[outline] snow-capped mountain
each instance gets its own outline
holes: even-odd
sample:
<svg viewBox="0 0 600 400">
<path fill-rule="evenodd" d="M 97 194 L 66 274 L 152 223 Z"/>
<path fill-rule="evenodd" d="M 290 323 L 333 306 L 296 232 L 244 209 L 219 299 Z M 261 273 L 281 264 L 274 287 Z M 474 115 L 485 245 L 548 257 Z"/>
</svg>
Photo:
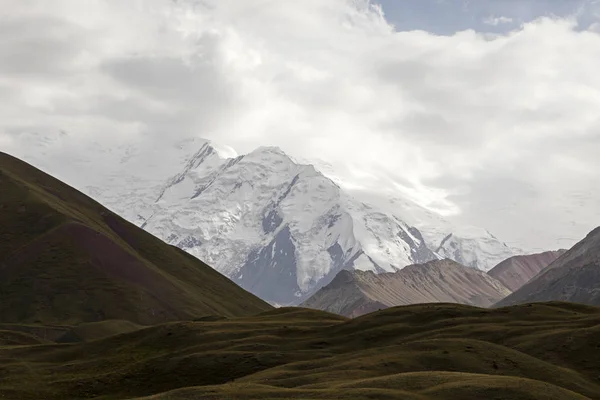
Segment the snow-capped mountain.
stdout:
<svg viewBox="0 0 600 400">
<path fill-rule="evenodd" d="M 331 281 L 341 269 L 353 269 L 378 272 L 393 272 L 407 265 L 447 257 L 484 270 L 490 269 L 500 261 L 514 255 L 514 251 L 485 231 L 466 227 L 455 228 L 441 218 L 407 200 L 391 199 L 383 204 L 353 195 L 311 165 L 298 163 L 276 147 L 262 147 L 240 157 L 229 148 L 221 148 L 201 139 L 191 139 L 164 146 L 147 148 L 131 145 L 107 146 L 95 145 L 69 160 L 68 168 L 59 150 L 69 145 L 67 135 L 43 140 L 44 145 L 29 154 L 18 155 L 80 189 L 131 221 L 166 241 L 183 249 L 205 261 L 246 289 L 275 304 L 298 304 Z M 23 138 L 40 144 L 39 138 L 32 136 Z M 461 237 L 460 231 L 471 233 Z"/>
<path fill-rule="evenodd" d="M 354 268 L 381 272 L 395 270 L 409 264 L 438 258 L 425 244 L 419 231 L 393 216 L 383 213 L 349 197 L 332 181 L 316 170 L 313 166 L 296 164 L 278 148 L 262 147 L 246 155 L 233 158 L 224 158 L 207 142 L 189 161 L 178 175 L 174 176 L 162 187 L 148 217 L 140 224 L 150 232 L 204 260 L 245 288 L 274 303 L 291 304 L 299 302 L 333 278 L 342 269 Z"/>
<path fill-rule="evenodd" d="M 505 245 L 499 246 L 500 241 L 486 230 L 482 230 L 474 235 L 472 232 L 466 232 L 462 235 L 455 232 L 448 234 L 442 241 L 435 251 L 436 253 L 445 258 L 449 258 L 465 266 L 482 269 L 487 271 L 494 267 L 495 263 L 501 262 L 515 255 L 515 250 Z"/>
</svg>

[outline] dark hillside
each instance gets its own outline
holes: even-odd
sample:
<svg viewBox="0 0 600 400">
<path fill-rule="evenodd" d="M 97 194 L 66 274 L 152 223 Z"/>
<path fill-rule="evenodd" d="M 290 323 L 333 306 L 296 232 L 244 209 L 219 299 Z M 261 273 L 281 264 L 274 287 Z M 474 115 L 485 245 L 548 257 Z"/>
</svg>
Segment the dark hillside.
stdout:
<svg viewBox="0 0 600 400">
<path fill-rule="evenodd" d="M 205 264 L 129 223 L 78 191 L 10 155 L 0 153 L 0 297 L 0 322 L 58 324 L 73 324 L 111 319 L 127 320 L 144 325 L 191 318 L 208 314 L 231 316 L 252 315 L 271 308 L 268 304 L 248 293 Z"/>
<path fill-rule="evenodd" d="M 542 303 L 491 310 L 452 304 L 427 304 L 391 308 L 351 320 L 321 311 L 289 308 L 271 311 L 257 316 L 198 322 L 179 322 L 138 329 L 102 339 L 79 343 L 0 347 L 0 398 L 21 399 L 129 399 L 147 396 L 147 400 L 168 399 L 397 399 L 576 400 L 600 398 L 600 349 L 597 338 L 600 333 L 600 308 L 564 303 Z M 99 325 L 91 324 L 80 330 L 83 337 L 94 331 L 122 330 L 120 322 Z M 28 337 L 13 340 L 27 342 Z"/>
</svg>

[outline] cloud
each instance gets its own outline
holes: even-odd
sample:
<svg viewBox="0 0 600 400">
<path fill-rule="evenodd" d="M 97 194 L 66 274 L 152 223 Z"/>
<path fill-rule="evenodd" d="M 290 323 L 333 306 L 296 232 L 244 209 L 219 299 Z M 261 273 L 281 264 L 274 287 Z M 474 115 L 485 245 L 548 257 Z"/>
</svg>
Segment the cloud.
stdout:
<svg viewBox="0 0 600 400">
<path fill-rule="evenodd" d="M 498 17 L 491 16 L 483 20 L 483 23 L 487 25 L 496 26 L 503 24 L 509 24 L 513 22 L 512 18 L 502 16 Z"/>
<path fill-rule="evenodd" d="M 29 132 L 68 132 L 73 142 L 133 140 L 160 143 L 195 135 L 226 143 L 242 154 L 260 145 L 277 145 L 296 157 L 326 159 L 348 185 L 372 192 L 406 196 L 434 210 L 488 229 L 501 238 L 527 247 L 554 247 L 564 235 L 579 239 L 600 217 L 598 180 L 600 172 L 600 75 L 596 72 L 600 43 L 598 32 L 578 30 L 574 19 L 539 18 L 512 32 L 490 36 L 467 30 L 445 37 L 418 30 L 398 32 L 387 22 L 382 9 L 365 0 L 307 0 L 302 2 L 219 0 L 150 0 L 131 2 L 96 0 L 85 2 L 58 0 L 52 2 L 5 0 L 0 51 L 0 147 L 21 155 L 29 149 L 19 148 L 19 135 Z"/>
</svg>

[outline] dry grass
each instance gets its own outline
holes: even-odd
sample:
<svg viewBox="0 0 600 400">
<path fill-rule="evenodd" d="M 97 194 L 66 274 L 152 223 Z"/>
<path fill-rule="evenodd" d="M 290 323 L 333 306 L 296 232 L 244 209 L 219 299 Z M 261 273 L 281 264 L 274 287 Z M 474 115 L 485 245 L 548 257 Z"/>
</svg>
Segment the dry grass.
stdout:
<svg viewBox="0 0 600 400">
<path fill-rule="evenodd" d="M 474 399 L 599 399 L 600 393 L 600 308 L 561 303 L 547 303 L 490 310 L 447 304 L 433 304 L 392 308 L 352 320 L 312 310 L 289 308 L 271 311 L 257 316 L 197 322 L 169 323 L 82 343 L 64 345 L 52 344 L 0 348 L 0 397 L 24 399 L 129 399 L 133 398 L 164 399 Z M 84 328 L 90 337 L 95 337 L 92 325 Z"/>
</svg>

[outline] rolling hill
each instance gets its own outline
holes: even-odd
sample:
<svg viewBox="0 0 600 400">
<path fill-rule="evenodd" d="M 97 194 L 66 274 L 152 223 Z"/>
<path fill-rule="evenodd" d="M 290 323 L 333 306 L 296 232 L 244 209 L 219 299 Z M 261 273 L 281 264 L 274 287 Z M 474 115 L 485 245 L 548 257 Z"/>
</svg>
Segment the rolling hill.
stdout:
<svg viewBox="0 0 600 400">
<path fill-rule="evenodd" d="M 540 272 L 526 284 L 506 298 L 498 302 L 495 306 L 504 306 L 525 303 L 551 301 L 565 301 L 595 305 L 600 305 L 600 227 L 592 231 L 587 236 Z"/>
<path fill-rule="evenodd" d="M 320 311 L 294 308 L 277 309 L 255 316 L 212 321 L 167 323 L 96 340 L 71 344 L 37 343 L 28 345 L 0 347 L 0 399 L 125 399 L 142 398 L 147 400 L 222 399 L 306 399 L 523 400 L 588 400 L 600 398 L 600 348 L 596 339 L 600 331 L 600 308 L 566 303 L 545 303 L 496 309 L 485 309 L 453 304 L 431 304 L 394 307 L 351 320 Z M 25 337 L 18 340 L 24 343 L 33 339 Z"/>
<path fill-rule="evenodd" d="M 111 319 L 129 321 L 140 324 L 153 324 L 169 321 L 191 319 L 202 315 L 247 316 L 271 309 L 268 304 L 248 293 L 214 270 L 182 250 L 166 244 L 157 238 L 126 221 L 78 191 L 12 156 L 0 153 L 0 323 L 73 324 Z"/>
<path fill-rule="evenodd" d="M 394 273 L 376 274 L 370 271 L 341 271 L 330 284 L 323 288 L 301 305 L 305 307 L 328 311 L 349 317 L 353 317 L 394 306 L 421 303 L 448 302 L 486 307 L 493 304 L 510 293 L 501 283 L 482 271 L 462 265 L 447 259 L 408 266 Z"/>
</svg>

